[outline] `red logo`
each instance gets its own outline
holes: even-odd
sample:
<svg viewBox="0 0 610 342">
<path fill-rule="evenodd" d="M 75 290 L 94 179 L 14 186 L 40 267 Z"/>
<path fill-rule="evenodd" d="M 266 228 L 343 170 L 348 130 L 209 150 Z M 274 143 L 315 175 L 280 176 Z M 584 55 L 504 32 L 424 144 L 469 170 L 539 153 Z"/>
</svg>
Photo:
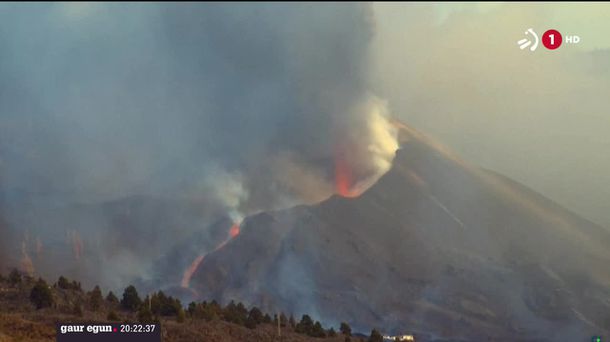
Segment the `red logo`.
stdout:
<svg viewBox="0 0 610 342">
<path fill-rule="evenodd" d="M 542 37 L 542 42 L 545 47 L 550 50 L 552 50 L 556 49 L 560 47 L 562 43 L 562 36 L 560 32 L 556 30 L 552 29 L 550 29 L 545 32 Z"/>
</svg>

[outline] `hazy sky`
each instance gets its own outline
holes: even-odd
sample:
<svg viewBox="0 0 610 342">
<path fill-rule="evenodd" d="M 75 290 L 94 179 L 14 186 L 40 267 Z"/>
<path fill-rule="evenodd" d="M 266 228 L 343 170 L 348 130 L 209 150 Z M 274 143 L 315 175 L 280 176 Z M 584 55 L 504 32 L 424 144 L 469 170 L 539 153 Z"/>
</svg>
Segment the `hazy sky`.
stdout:
<svg viewBox="0 0 610 342">
<path fill-rule="evenodd" d="M 471 162 L 504 174 L 529 186 L 590 219 L 610 228 L 610 4 L 577 3 L 569 4 L 479 4 L 475 3 L 449 4 L 375 4 L 376 32 L 374 47 L 377 91 L 388 100 L 391 113 L 440 140 Z M 540 45 L 536 52 L 520 51 L 516 43 L 528 28 L 532 28 L 540 35 L 548 29 L 556 29 L 564 35 L 575 34 L 582 38 L 578 45 L 564 45 L 551 52 Z"/>
</svg>

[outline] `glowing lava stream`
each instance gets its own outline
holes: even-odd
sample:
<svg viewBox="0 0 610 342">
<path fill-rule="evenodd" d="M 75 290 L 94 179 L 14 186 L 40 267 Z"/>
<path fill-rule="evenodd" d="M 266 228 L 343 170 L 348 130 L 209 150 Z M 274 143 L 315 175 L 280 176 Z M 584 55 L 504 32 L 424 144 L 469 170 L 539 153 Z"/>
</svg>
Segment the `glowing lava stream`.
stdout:
<svg viewBox="0 0 610 342">
<path fill-rule="evenodd" d="M 203 261 L 205 257 L 208 253 L 204 253 L 206 254 L 199 255 L 189 266 L 184 272 L 181 283 L 181 287 L 185 288 L 189 288 L 191 279 L 193 275 Z M 240 223 L 234 223 L 231 227 L 229 231 L 229 235 L 226 240 L 221 243 L 215 248 L 210 253 L 216 252 L 222 248 L 232 239 L 239 235 L 240 231 Z"/>
<path fill-rule="evenodd" d="M 357 192 L 352 189 L 353 183 L 353 176 L 351 170 L 349 166 L 343 157 L 337 156 L 335 159 L 335 186 L 337 194 L 343 197 L 353 198 L 359 195 Z"/>
</svg>

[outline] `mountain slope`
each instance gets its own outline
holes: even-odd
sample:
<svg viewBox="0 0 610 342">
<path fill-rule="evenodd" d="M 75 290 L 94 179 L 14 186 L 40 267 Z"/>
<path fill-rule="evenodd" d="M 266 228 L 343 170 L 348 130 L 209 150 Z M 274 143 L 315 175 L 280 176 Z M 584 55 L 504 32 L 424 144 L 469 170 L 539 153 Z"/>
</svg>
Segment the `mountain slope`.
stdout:
<svg viewBox="0 0 610 342">
<path fill-rule="evenodd" d="M 332 197 L 319 204 L 260 214 L 247 218 L 242 224 L 242 233 L 224 248 L 206 257 L 193 277 L 192 285 L 202 296 L 220 299 L 236 298 L 268 308 L 279 307 L 288 312 L 310 312 L 333 325 L 335 319 L 349 317 L 355 326 L 378 326 L 388 332 L 418 331 L 432 336 L 473 340 L 546 340 L 556 338 L 580 339 L 607 332 L 610 325 L 610 250 L 610 233 L 577 216 L 544 197 L 505 177 L 468 165 L 422 134 L 403 125 L 402 131 L 406 141 L 396 155 L 392 169 L 362 195 L 356 198 Z"/>
</svg>

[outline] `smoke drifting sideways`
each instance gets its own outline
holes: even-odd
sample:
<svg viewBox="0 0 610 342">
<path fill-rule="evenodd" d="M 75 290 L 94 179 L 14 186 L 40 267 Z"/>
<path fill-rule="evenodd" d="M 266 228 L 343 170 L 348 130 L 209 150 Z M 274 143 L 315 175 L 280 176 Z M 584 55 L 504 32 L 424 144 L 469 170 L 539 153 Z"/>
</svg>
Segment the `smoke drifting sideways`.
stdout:
<svg viewBox="0 0 610 342">
<path fill-rule="evenodd" d="M 322 200 L 336 191 L 337 164 L 349 175 L 349 180 L 341 179 L 340 189 L 351 194 L 361 191 L 388 169 L 398 146 L 385 101 L 375 95 L 370 83 L 371 40 L 376 30 L 371 7 L 361 4 L 59 4 L 0 4 L 0 174 L 3 213 L 13 240 L 35 235 L 48 252 L 49 236 L 65 236 L 76 229 L 83 241 L 78 253 L 93 253 L 110 267 L 108 273 L 121 273 L 126 278 L 140 274 L 152 261 L 149 254 L 140 255 L 136 244 L 118 244 L 106 234 L 108 227 L 118 224 L 106 209 L 128 202 L 124 217 L 129 217 L 134 201 L 142 196 L 160 201 L 178 200 L 202 205 L 200 218 L 180 219 L 181 234 L 169 232 L 167 225 L 139 226 L 133 222 L 123 234 L 125 240 L 147 237 L 144 246 L 172 246 L 166 236 L 184 237 L 223 215 L 238 219 L 253 212 Z M 90 208 L 56 220 L 44 216 L 78 205 Z M 103 209 L 89 209 L 103 203 Z M 9 239 L 8 231 L 0 240 Z M 168 250 L 159 250 L 157 258 Z"/>
</svg>

